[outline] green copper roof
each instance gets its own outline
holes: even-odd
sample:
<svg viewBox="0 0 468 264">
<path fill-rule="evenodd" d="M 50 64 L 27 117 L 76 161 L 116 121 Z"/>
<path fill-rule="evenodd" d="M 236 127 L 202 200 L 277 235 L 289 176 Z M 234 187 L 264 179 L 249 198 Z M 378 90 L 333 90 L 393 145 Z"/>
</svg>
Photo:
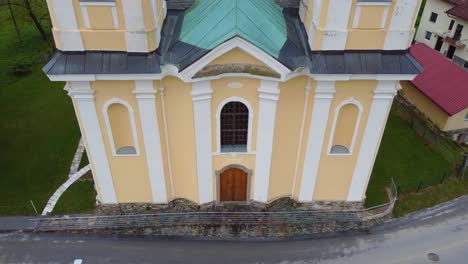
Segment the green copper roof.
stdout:
<svg viewBox="0 0 468 264">
<path fill-rule="evenodd" d="M 255 45 L 272 56 L 278 58 L 279 54 L 287 39 L 286 23 L 281 7 L 276 4 L 273 0 L 196 0 L 194 6 L 186 13 L 181 31 L 180 40 L 184 42 L 200 48 L 209 50 L 213 49 L 224 42 L 236 36 L 239 36 Z"/>
</svg>

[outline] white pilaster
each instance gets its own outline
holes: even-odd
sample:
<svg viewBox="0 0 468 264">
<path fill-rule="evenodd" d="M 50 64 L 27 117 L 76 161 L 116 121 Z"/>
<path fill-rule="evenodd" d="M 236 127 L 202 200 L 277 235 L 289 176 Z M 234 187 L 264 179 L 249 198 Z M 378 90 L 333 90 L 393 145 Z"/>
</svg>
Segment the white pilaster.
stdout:
<svg viewBox="0 0 468 264">
<path fill-rule="evenodd" d="M 148 36 L 145 30 L 143 9 L 142 5 L 142 1 L 128 0 L 122 0 L 122 4 L 124 15 L 125 24 L 126 30 L 126 34 L 127 52 L 149 52 Z"/>
<path fill-rule="evenodd" d="M 100 198 L 100 202 L 104 204 L 113 204 L 117 203 L 117 199 L 114 187 L 110 168 L 106 153 L 102 134 L 96 110 L 94 96 L 94 92 L 91 88 L 89 82 L 72 82 L 72 88 L 69 93 L 69 94 L 73 99 L 81 121 L 81 127 L 83 135 L 87 143 L 87 152 L 91 159 L 94 169 L 93 173 L 97 182 L 96 186 L 99 190 Z"/>
<path fill-rule="evenodd" d="M 194 112 L 195 135 L 196 147 L 197 167 L 199 202 L 201 204 L 213 201 L 213 179 L 212 156 L 212 128 L 211 119 L 212 115 L 211 110 L 211 100 L 212 96 L 211 81 L 203 81 L 201 82 L 196 82 L 192 84 L 192 92 Z"/>
<path fill-rule="evenodd" d="M 335 81 L 318 81 L 316 89 L 312 113 L 312 118 L 310 124 L 307 147 L 305 157 L 299 196 L 299 201 L 304 202 L 311 202 L 313 198 L 321 156 L 325 138 L 325 134 L 328 122 L 330 111 L 330 106 L 336 92 L 335 87 Z"/>
<path fill-rule="evenodd" d="M 354 1 L 346 0 L 330 0 L 327 17 L 326 27 L 325 31 L 323 35 L 322 46 L 322 50 L 345 50 L 348 34 L 348 26 L 352 3 Z"/>
<path fill-rule="evenodd" d="M 72 0 L 54 0 L 52 1 L 54 13 L 56 18 L 56 25 L 54 25 L 54 30 L 57 30 L 57 35 L 59 39 L 60 45 L 61 50 L 68 51 L 80 51 L 84 50 L 83 41 L 79 30 L 74 8 Z"/>
<path fill-rule="evenodd" d="M 397 91 L 396 87 L 397 83 L 396 81 L 379 81 L 370 111 L 360 150 L 347 200 L 351 202 L 357 201 L 361 201 L 365 199 L 365 194 L 376 156 L 377 155 L 381 140 L 386 124 L 388 114 Z"/>
<path fill-rule="evenodd" d="M 274 136 L 276 114 L 277 102 L 279 98 L 280 91 L 278 86 L 278 82 L 262 80 L 258 90 L 259 94 L 259 108 L 257 133 L 256 158 L 254 181 L 254 190 L 253 199 L 257 201 L 264 202 L 268 202 L 268 196 L 270 173 L 272 153 L 272 148 Z"/>
<path fill-rule="evenodd" d="M 156 95 L 157 91 L 153 87 L 153 81 L 135 81 L 135 85 L 136 89 L 134 91 L 138 102 L 139 112 L 147 160 L 149 177 L 152 191 L 153 203 L 167 203 L 167 194 L 165 177 L 162 154 L 160 133 L 158 119 L 157 120 Z"/>
<path fill-rule="evenodd" d="M 410 44 L 411 39 L 413 38 L 414 30 L 415 17 L 419 7 L 420 1 L 412 0 L 396 0 L 394 11 L 391 15 L 392 15 L 391 23 L 387 34 L 384 46 L 384 50 L 398 50 L 407 49 Z"/>
</svg>

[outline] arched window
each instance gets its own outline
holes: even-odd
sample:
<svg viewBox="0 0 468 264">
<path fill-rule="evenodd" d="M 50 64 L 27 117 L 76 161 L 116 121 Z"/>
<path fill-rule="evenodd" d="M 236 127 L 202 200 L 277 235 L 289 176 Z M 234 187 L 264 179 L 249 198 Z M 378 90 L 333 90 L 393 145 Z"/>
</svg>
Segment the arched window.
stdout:
<svg viewBox="0 0 468 264">
<path fill-rule="evenodd" d="M 221 152 L 247 152 L 248 141 L 249 133 L 249 109 L 244 103 L 237 101 L 232 101 L 225 104 L 221 111 L 219 120 L 220 124 L 220 147 Z"/>
<path fill-rule="evenodd" d="M 329 153 L 336 155 L 344 155 L 351 154 L 353 151 L 354 145 L 358 130 L 362 113 L 362 107 L 360 103 L 353 99 L 351 99 L 344 102 L 337 107 L 335 111 L 335 118 L 331 136 L 330 141 L 330 149 Z"/>
<path fill-rule="evenodd" d="M 106 104 L 103 110 L 109 139 L 113 155 L 118 156 L 131 156 L 138 155 L 138 143 L 133 110 L 130 105 L 123 101 L 117 99 L 113 99 Z"/>
</svg>

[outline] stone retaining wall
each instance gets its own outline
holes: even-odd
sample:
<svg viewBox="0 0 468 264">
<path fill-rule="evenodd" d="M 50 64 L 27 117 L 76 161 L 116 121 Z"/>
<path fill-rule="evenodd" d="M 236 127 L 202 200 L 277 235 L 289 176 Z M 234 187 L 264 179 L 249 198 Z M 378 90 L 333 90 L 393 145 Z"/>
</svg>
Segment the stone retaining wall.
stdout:
<svg viewBox="0 0 468 264">
<path fill-rule="evenodd" d="M 302 204 L 288 198 L 281 198 L 269 204 L 256 203 L 252 202 L 248 204 L 226 204 L 222 206 L 212 203 L 201 206 L 187 200 L 179 199 L 173 201 L 166 205 L 136 204 L 122 204 L 114 206 L 99 206 L 100 215 L 52 217 L 37 218 L 35 232 L 58 232 L 97 233 L 135 235 L 149 235 L 192 238 L 223 239 L 271 239 L 306 236 L 314 234 L 366 229 L 382 222 L 391 217 L 392 210 L 396 199 L 384 205 L 370 209 L 363 209 L 361 203 L 332 202 L 318 202 L 307 204 Z"/>
</svg>

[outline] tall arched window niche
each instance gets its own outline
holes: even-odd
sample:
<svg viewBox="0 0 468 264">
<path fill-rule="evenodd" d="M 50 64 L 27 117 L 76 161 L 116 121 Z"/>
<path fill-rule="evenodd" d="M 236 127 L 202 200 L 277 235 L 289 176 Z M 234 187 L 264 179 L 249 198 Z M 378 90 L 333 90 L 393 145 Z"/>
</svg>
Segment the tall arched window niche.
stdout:
<svg viewBox="0 0 468 264">
<path fill-rule="evenodd" d="M 135 121 L 134 111 L 130 104 L 120 99 L 115 99 L 115 98 L 106 102 L 103 108 L 103 113 L 110 145 L 113 156 L 139 156 L 139 146 Z"/>
<path fill-rule="evenodd" d="M 361 103 L 353 98 L 351 98 L 343 102 L 335 109 L 333 126 L 332 128 L 329 145 L 329 155 L 352 155 L 354 149 L 355 143 L 359 128 L 363 110 Z"/>
<path fill-rule="evenodd" d="M 252 133 L 253 121 L 253 113 L 252 108 L 246 100 L 238 97 L 232 97 L 225 100 L 218 106 L 216 119 L 217 121 L 217 153 L 242 153 L 251 152 Z"/>
</svg>

